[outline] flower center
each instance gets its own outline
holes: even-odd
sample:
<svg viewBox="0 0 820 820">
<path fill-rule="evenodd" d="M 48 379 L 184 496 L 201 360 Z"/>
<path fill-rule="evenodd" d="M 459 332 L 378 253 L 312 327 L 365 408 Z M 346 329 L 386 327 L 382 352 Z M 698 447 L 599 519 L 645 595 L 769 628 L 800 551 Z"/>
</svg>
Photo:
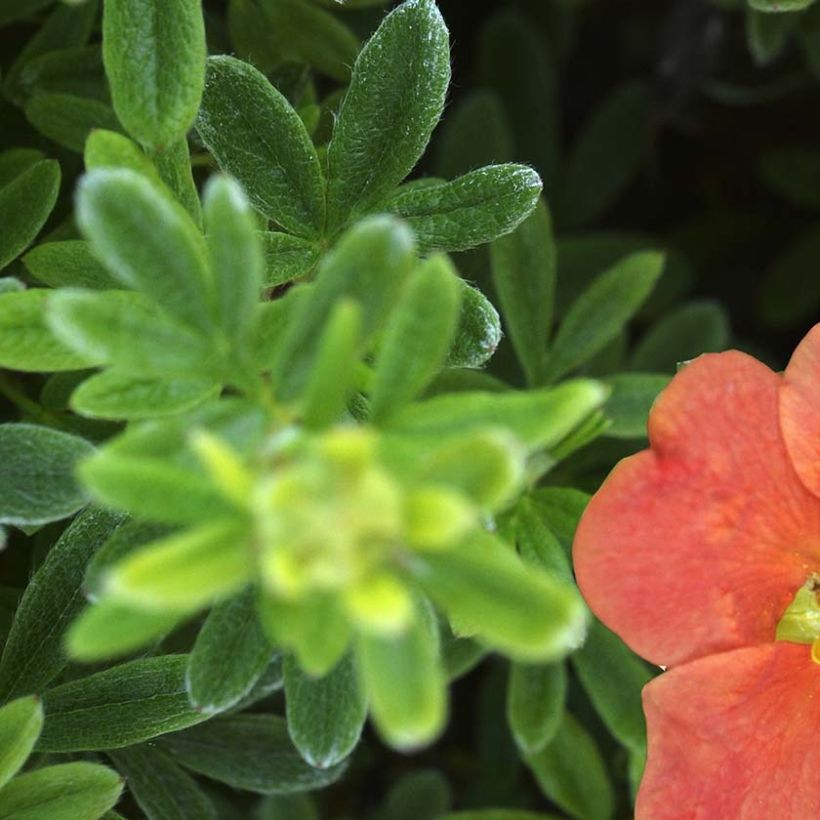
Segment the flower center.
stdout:
<svg viewBox="0 0 820 820">
<path fill-rule="evenodd" d="M 798 591 L 778 624 L 776 632 L 776 640 L 812 644 L 811 656 L 813 661 L 820 664 L 820 574 L 813 573 Z"/>
</svg>

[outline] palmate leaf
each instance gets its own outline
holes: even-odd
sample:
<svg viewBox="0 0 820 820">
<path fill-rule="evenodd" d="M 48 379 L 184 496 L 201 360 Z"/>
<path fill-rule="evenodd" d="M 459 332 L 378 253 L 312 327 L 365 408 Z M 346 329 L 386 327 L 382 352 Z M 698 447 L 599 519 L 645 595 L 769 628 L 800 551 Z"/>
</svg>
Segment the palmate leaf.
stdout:
<svg viewBox="0 0 820 820">
<path fill-rule="evenodd" d="M 360 53 L 354 67 L 349 89 L 343 101 L 328 149 L 328 227 L 332 230 L 341 227 L 352 215 L 365 213 L 391 192 L 404 179 L 420 158 L 441 115 L 450 78 L 449 36 L 443 20 L 433 0 L 408 0 L 387 16 L 377 31 Z"/>
</svg>

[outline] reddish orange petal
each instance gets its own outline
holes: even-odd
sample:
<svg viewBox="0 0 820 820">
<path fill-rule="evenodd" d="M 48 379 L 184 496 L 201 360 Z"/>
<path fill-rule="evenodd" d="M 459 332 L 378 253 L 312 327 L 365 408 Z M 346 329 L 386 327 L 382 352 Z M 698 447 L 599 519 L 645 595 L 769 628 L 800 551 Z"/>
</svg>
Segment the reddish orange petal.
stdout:
<svg viewBox="0 0 820 820">
<path fill-rule="evenodd" d="M 636 820 L 775 820 L 780 817 L 801 820 L 820 817 L 820 743 L 816 742 L 820 721 L 820 666 L 810 660 L 810 646 L 779 643 L 729 652 L 692 662 L 658 677 L 644 689 L 644 706 L 647 717 L 649 741 L 647 766 L 636 803 Z"/>
<path fill-rule="evenodd" d="M 820 324 L 817 324 L 807 335 L 795 351 L 784 375 L 780 398 L 781 427 L 788 451 L 797 472 L 807 488 L 820 498 Z"/>
<path fill-rule="evenodd" d="M 820 500 L 808 493 L 794 472 L 781 438 L 778 416 L 779 376 L 749 356 L 733 351 L 702 356 L 682 370 L 654 405 L 649 424 L 651 449 L 621 462 L 589 504 L 577 531 L 573 552 L 578 582 L 594 613 L 640 654 L 659 665 L 672 665 L 716 652 L 774 640 L 776 623 L 810 572 L 820 569 Z"/>
</svg>

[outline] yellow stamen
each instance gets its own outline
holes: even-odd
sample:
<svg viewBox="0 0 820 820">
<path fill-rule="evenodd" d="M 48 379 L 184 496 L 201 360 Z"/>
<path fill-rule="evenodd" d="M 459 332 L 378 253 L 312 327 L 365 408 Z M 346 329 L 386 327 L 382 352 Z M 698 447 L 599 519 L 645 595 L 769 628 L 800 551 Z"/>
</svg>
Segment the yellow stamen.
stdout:
<svg viewBox="0 0 820 820">
<path fill-rule="evenodd" d="M 820 664 L 820 639 L 816 639 L 812 644 L 811 654 L 811 658 L 814 663 Z"/>
</svg>

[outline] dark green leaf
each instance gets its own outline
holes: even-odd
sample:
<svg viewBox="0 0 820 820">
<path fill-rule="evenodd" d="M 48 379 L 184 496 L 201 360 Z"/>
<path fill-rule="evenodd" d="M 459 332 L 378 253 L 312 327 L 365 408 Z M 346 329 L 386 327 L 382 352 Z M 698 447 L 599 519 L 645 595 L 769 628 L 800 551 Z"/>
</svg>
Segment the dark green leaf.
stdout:
<svg viewBox="0 0 820 820">
<path fill-rule="evenodd" d="M 435 770 L 422 770 L 404 776 L 388 793 L 381 817 L 385 820 L 440 820 L 442 813 L 447 811 L 451 804 L 451 791 L 447 780 Z"/>
<path fill-rule="evenodd" d="M 820 209 L 820 154 L 815 147 L 803 147 L 795 146 L 771 150 L 762 154 L 759 161 L 761 176 L 773 191 L 801 208 Z M 788 17 L 768 17 L 764 19 L 775 21 L 793 19 Z"/>
<path fill-rule="evenodd" d="M 548 744 L 556 734 L 563 716 L 567 687 L 567 677 L 564 663 L 544 665 L 528 665 L 513 663 L 510 670 L 507 698 L 507 716 L 510 728 L 520 749 L 525 753 L 532 754 L 538 752 Z"/>
<path fill-rule="evenodd" d="M 0 790 L 4 787 L 21 768 L 29 756 L 40 733 L 43 722 L 43 712 L 39 697 L 35 696 L 27 696 L 13 701 L 0 708 Z"/>
<path fill-rule="evenodd" d="M 26 117 L 33 126 L 44 135 L 59 145 L 77 153 L 82 153 L 89 134 L 95 129 L 106 129 L 114 131 L 120 127 L 113 110 L 106 103 L 72 94 L 60 93 L 38 93 L 27 102 L 25 108 Z"/>
<path fill-rule="evenodd" d="M 607 380 L 612 392 L 604 408 L 604 413 L 613 423 L 607 428 L 606 435 L 616 438 L 640 438 L 646 436 L 648 417 L 652 404 L 660 393 L 668 384 L 671 377 L 666 375 L 638 373 L 634 374 L 619 374 Z"/>
<path fill-rule="evenodd" d="M 269 286 L 275 286 L 304 276 L 312 270 L 318 261 L 320 255 L 318 246 L 314 243 L 304 239 L 279 232 L 262 232 L 262 239 L 266 269 L 264 285 Z"/>
<path fill-rule="evenodd" d="M 484 366 L 494 353 L 502 337 L 501 320 L 494 306 L 480 290 L 461 280 L 460 309 L 459 321 L 453 342 L 447 358 L 448 366 L 454 368 L 479 368 Z"/>
</svg>

